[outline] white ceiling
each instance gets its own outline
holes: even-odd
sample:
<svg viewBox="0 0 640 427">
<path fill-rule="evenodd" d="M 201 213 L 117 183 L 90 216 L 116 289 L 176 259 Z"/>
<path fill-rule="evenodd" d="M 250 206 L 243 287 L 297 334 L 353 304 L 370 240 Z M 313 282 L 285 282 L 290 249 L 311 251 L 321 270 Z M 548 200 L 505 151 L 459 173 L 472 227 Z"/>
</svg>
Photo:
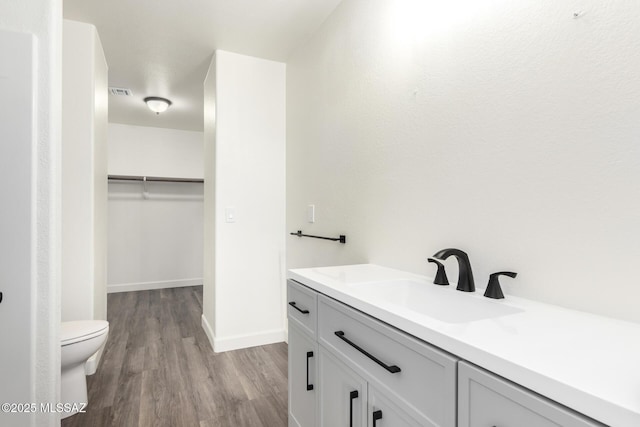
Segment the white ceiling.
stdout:
<svg viewBox="0 0 640 427">
<path fill-rule="evenodd" d="M 342 0 L 194 0 L 186 1 L 163 0 L 64 0 L 64 18 L 94 24 L 99 33 L 109 67 L 109 85 L 131 89 L 133 97 L 109 95 L 109 122 L 190 130 L 203 130 L 203 98 L 202 87 L 206 72 L 214 50 L 219 49 L 284 62 L 295 48 L 308 39 Z M 158 96 L 170 99 L 174 103 L 167 112 L 155 116 L 142 101 L 146 96 Z"/>
</svg>

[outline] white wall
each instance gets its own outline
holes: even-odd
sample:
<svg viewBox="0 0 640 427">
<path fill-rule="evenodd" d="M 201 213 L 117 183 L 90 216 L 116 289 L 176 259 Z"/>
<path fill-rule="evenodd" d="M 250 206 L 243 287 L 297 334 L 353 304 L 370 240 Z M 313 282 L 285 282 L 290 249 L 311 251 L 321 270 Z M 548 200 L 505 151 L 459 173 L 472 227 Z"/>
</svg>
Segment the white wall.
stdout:
<svg viewBox="0 0 640 427">
<path fill-rule="evenodd" d="M 216 86 L 216 54 L 212 59 L 203 85 L 204 103 L 204 121 L 203 125 L 204 133 L 204 211 L 203 226 L 204 236 L 203 259 L 203 305 L 202 326 L 213 347 L 214 339 L 214 332 L 216 328 L 215 318 L 216 302 L 215 282 L 216 236 L 217 217 L 216 210 Z"/>
<path fill-rule="evenodd" d="M 58 0 L 37 0 L 29 2 L 15 1 L 4 2 L 0 16 L 0 49 L 3 59 L 0 63 L 0 143 L 0 195 L 5 208 L 0 211 L 0 289 L 5 295 L 0 307 L 0 337 L 2 344 L 0 355 L 0 402 L 55 402 L 59 401 L 60 365 L 59 323 L 60 319 L 59 273 L 60 247 L 59 199 L 60 195 L 60 100 L 62 3 Z M 43 413 L 13 415 L 0 412 L 0 424 L 15 426 L 52 426 L 58 424 L 59 414 Z M 4 31 L 24 33 L 22 35 L 9 34 Z"/>
<path fill-rule="evenodd" d="M 93 39 L 95 56 L 94 61 L 95 95 L 94 104 L 95 116 L 93 134 L 94 142 L 94 199 L 94 273 L 94 312 L 96 317 L 106 319 L 107 311 L 107 259 L 108 237 L 108 142 L 107 138 L 108 132 L 108 68 L 97 30 Z"/>
<path fill-rule="evenodd" d="M 109 158 L 108 162 L 109 174 L 116 175 L 133 175 L 196 178 L 203 178 L 203 132 L 138 126 L 109 123 Z"/>
<path fill-rule="evenodd" d="M 198 285 L 202 285 L 203 251 L 203 183 L 148 183 L 146 196 L 142 183 L 112 181 L 109 185 L 108 213 L 109 217 L 108 246 L 108 292 L 114 292 Z M 203 178 L 203 132 L 197 132 L 114 124 L 109 124 L 109 175 L 136 175 L 187 178 Z"/>
<path fill-rule="evenodd" d="M 206 223 L 215 223 L 215 253 L 207 252 L 204 270 L 213 273 L 213 280 L 205 280 L 205 295 L 209 298 L 213 294 L 213 310 L 205 310 L 203 321 L 214 347 L 217 352 L 284 340 L 283 307 L 285 219 L 285 64 L 265 60 L 217 50 L 205 86 L 206 121 L 215 114 L 215 126 L 205 122 L 207 155 L 215 158 L 206 160 L 206 168 L 215 170 L 215 192 L 209 194 L 210 186 L 205 194 L 207 208 Z M 235 210 L 235 222 L 225 222 L 225 211 L 228 207 Z M 211 92 L 211 79 L 215 79 L 215 89 Z M 213 112 L 210 103 L 215 103 Z"/>
<path fill-rule="evenodd" d="M 640 3 L 632 1 L 603 2 L 592 0 L 561 2 L 547 0 L 487 1 L 345 0 L 308 43 L 297 50 L 287 64 L 287 229 L 334 235 L 347 234 L 347 245 L 288 237 L 288 267 L 371 262 L 423 274 L 435 274 L 425 259 L 441 248 L 458 247 L 469 252 L 478 286 L 485 287 L 489 273 L 506 269 L 520 273 L 516 280 L 503 280 L 508 293 L 640 322 L 636 273 L 640 250 L 640 147 L 639 143 L 640 52 L 637 48 L 640 28 L 632 17 L 640 15 Z M 305 210 L 308 203 L 316 204 L 317 223 L 306 224 Z M 455 281 L 455 260 L 448 268 Z"/>
<path fill-rule="evenodd" d="M 107 274 L 106 270 L 107 226 L 107 65 L 97 31 L 93 25 L 64 19 L 63 33 L 62 196 L 62 321 L 94 319 L 106 320 L 106 296 Z"/>
</svg>

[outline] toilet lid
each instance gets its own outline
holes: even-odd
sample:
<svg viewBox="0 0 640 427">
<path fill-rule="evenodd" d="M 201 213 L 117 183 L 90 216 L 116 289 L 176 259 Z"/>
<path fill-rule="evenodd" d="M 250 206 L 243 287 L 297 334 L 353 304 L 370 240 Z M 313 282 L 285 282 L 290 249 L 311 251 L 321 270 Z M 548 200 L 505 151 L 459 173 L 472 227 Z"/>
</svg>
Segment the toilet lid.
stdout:
<svg viewBox="0 0 640 427">
<path fill-rule="evenodd" d="M 61 327 L 61 345 L 63 346 L 86 340 L 103 334 L 107 332 L 109 324 L 107 321 L 101 320 L 88 320 L 84 321 L 76 321 L 62 322 Z"/>
</svg>

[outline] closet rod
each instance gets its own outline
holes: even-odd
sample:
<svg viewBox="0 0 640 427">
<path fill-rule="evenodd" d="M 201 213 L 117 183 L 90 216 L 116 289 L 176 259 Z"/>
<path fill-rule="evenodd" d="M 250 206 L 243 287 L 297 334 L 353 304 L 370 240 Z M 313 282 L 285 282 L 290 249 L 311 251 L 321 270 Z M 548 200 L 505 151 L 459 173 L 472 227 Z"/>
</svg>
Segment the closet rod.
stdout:
<svg viewBox="0 0 640 427">
<path fill-rule="evenodd" d="M 108 180 L 127 181 L 135 181 L 158 182 L 173 182 L 196 183 L 203 183 L 205 179 L 189 178 L 175 178 L 165 177 L 139 176 L 117 175 L 108 175 Z"/>
</svg>

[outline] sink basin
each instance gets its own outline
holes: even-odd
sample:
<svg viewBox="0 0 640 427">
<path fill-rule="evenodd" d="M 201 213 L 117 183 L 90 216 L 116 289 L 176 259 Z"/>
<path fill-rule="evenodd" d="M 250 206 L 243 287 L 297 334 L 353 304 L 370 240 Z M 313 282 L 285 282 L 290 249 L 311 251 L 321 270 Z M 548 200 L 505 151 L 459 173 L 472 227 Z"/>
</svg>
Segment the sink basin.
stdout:
<svg viewBox="0 0 640 427">
<path fill-rule="evenodd" d="M 364 299 L 381 303 L 391 304 L 447 323 L 460 323 L 501 317 L 522 312 L 524 310 L 507 305 L 500 301 L 490 300 L 482 297 L 478 299 L 477 294 L 471 294 L 455 290 L 455 285 L 443 287 L 424 282 L 404 279 L 391 281 L 362 283 L 348 285 Z"/>
</svg>

